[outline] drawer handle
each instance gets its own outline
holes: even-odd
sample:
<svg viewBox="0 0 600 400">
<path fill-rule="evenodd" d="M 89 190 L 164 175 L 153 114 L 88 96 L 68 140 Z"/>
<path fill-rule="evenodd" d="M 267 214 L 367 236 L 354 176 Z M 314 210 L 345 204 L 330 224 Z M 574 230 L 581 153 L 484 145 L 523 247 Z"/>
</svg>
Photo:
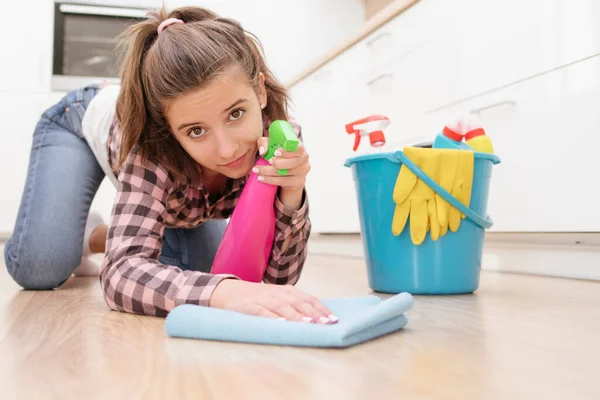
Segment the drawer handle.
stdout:
<svg viewBox="0 0 600 400">
<path fill-rule="evenodd" d="M 369 47 L 374 43 L 379 40 L 387 36 L 391 36 L 391 34 L 387 32 L 383 32 L 385 33 L 382 33 L 370 40 L 366 43 L 366 46 Z"/>
<path fill-rule="evenodd" d="M 496 103 L 470 111 L 471 114 L 480 114 L 484 111 L 485 111 L 498 107 L 505 105 L 515 106 L 515 101 L 512 101 L 506 100 Z"/>
<path fill-rule="evenodd" d="M 388 73 L 385 73 L 367 82 L 367 86 L 371 86 L 376 82 L 387 77 L 392 78 L 393 78 L 393 75 Z"/>
</svg>

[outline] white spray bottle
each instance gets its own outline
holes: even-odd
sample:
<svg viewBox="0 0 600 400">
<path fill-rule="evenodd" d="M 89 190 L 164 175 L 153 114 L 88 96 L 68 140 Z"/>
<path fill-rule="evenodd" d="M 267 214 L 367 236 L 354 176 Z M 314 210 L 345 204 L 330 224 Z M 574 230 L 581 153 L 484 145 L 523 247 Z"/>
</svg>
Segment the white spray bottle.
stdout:
<svg viewBox="0 0 600 400">
<path fill-rule="evenodd" d="M 345 126 L 347 134 L 355 134 L 355 139 L 353 149 L 356 152 L 359 146 L 362 137 L 369 137 L 370 145 L 375 148 L 380 149 L 386 142 L 383 131 L 391 122 L 386 116 L 380 115 L 372 115 L 350 123 Z"/>
</svg>

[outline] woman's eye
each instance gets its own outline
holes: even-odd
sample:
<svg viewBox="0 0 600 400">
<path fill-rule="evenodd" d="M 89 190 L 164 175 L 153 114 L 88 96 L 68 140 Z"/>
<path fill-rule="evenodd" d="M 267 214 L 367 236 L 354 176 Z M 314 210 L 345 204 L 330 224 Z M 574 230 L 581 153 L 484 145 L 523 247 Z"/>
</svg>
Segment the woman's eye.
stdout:
<svg viewBox="0 0 600 400">
<path fill-rule="evenodd" d="M 194 138 L 198 138 L 204 135 L 205 134 L 205 130 L 201 128 L 197 127 L 189 130 L 188 135 L 189 137 Z"/>
<path fill-rule="evenodd" d="M 237 109 L 233 111 L 230 113 L 231 120 L 239 120 L 244 114 L 244 110 L 242 109 Z"/>
</svg>

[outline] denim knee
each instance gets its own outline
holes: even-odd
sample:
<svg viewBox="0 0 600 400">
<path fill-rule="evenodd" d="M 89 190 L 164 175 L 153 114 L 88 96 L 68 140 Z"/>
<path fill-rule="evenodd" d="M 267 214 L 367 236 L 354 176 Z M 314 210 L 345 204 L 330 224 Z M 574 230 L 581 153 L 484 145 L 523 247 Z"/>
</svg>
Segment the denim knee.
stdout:
<svg viewBox="0 0 600 400">
<path fill-rule="evenodd" d="M 81 262 L 81 254 L 78 255 L 73 252 L 62 252 L 58 249 L 54 252 L 42 254 L 34 248 L 25 246 L 16 250 L 9 239 L 4 249 L 4 256 L 7 269 L 9 273 L 16 283 L 25 289 L 34 290 L 47 290 L 56 288 L 63 284 L 70 276 L 72 272 Z"/>
</svg>

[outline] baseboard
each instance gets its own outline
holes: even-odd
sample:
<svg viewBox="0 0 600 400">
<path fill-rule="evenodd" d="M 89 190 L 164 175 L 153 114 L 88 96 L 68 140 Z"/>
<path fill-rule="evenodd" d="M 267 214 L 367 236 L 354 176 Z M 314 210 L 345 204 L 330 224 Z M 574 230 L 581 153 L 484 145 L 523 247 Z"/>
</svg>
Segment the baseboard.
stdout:
<svg viewBox="0 0 600 400">
<path fill-rule="evenodd" d="M 562 245 L 571 246 L 575 245 L 588 246 L 600 246 L 600 232 L 511 232 L 486 232 L 485 239 L 486 243 L 528 244 L 533 245 Z"/>
<path fill-rule="evenodd" d="M 575 279 L 582 279 L 600 281 L 600 248 L 589 246 L 546 245 L 510 244 L 505 243 L 497 244 L 485 243 L 482 259 L 482 270 L 538 275 Z"/>
<path fill-rule="evenodd" d="M 481 269 L 491 271 L 539 275 L 575 279 L 600 280 L 600 233 L 506 233 L 488 232 L 486 235 Z M 312 254 L 324 255 L 344 258 L 365 259 L 360 234 L 317 234 L 311 237 L 312 242 L 309 247 Z"/>
<path fill-rule="evenodd" d="M 491 232 L 487 231 L 485 238 L 486 244 L 515 244 L 538 245 L 546 245 L 583 246 L 600 247 L 600 232 Z M 316 232 L 312 235 L 325 238 L 359 238 L 361 233 L 322 233 Z"/>
<path fill-rule="evenodd" d="M 551 232 L 547 233 L 529 232 L 487 232 L 485 238 L 486 244 L 550 245 L 583 246 L 600 247 L 600 232 Z M 321 233 L 315 232 L 312 236 L 327 238 L 327 237 L 336 238 L 360 238 L 360 233 Z M 5 242 L 10 238 L 11 232 L 0 232 L 0 242 Z"/>
</svg>

